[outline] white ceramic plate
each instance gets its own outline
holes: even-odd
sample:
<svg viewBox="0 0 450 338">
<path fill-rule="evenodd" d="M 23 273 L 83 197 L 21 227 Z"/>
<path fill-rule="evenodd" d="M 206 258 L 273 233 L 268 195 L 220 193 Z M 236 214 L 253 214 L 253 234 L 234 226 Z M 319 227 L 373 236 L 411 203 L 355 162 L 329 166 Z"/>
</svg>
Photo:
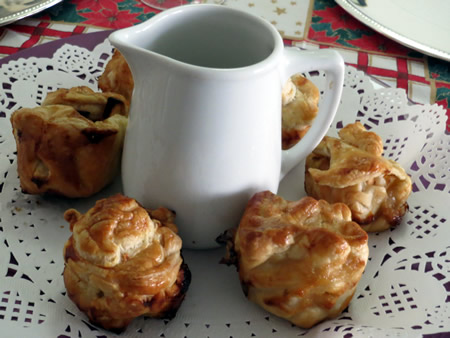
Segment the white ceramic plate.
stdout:
<svg viewBox="0 0 450 338">
<path fill-rule="evenodd" d="M 446 0 L 337 0 L 335 1 L 350 14 L 363 23 L 380 33 L 404 45 L 428 55 L 450 61 L 450 21 L 448 16 L 450 12 L 450 1 Z"/>
<path fill-rule="evenodd" d="M 33 15 L 50 7 L 62 1 L 63 0 L 2 0 L 0 3 L 0 26 L 8 24 L 28 16 Z"/>
</svg>

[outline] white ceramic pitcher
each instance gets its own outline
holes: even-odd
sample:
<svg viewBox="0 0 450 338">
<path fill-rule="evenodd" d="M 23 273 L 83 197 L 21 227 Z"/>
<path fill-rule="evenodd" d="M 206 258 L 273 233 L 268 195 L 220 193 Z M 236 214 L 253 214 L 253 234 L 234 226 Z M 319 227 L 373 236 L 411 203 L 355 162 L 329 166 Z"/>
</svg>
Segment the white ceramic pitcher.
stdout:
<svg viewBox="0 0 450 338">
<path fill-rule="evenodd" d="M 209 248 L 217 246 L 215 239 L 222 232 L 237 225 L 248 200 L 255 192 L 266 190 L 276 192 L 281 178 L 312 151 L 327 131 L 334 116 L 341 96 L 344 72 L 344 60 L 335 52 L 325 50 L 306 52 L 291 48 L 284 48 L 282 38 L 273 26 L 261 18 L 239 10 L 215 5 L 188 5 L 161 12 L 144 23 L 112 33 L 110 42 L 122 52 L 131 68 L 135 83 L 122 162 L 124 193 L 150 208 L 164 206 L 177 212 L 176 220 L 185 248 Z M 281 89 L 292 74 L 323 69 L 327 75 L 327 89 L 314 124 L 299 144 L 287 151 L 281 151 Z"/>
</svg>

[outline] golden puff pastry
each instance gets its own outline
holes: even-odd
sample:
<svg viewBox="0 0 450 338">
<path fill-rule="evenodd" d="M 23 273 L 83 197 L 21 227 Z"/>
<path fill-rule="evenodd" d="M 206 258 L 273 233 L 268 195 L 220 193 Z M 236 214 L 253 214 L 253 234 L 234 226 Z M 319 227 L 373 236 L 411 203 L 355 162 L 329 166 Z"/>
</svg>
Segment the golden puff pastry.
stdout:
<svg viewBox="0 0 450 338">
<path fill-rule="evenodd" d="M 398 225 L 408 208 L 407 199 L 412 190 L 411 180 L 402 167 L 397 162 L 382 158 L 383 146 L 381 138 L 375 133 L 367 131 L 361 123 L 357 122 L 342 128 L 339 133 L 340 139 L 331 137 L 325 137 L 314 151 L 306 158 L 305 189 L 308 195 L 318 199 L 324 199 L 331 203 L 341 202 L 347 204 L 351 210 L 353 220 L 361 225 L 363 229 L 370 232 L 385 230 L 392 226 Z"/>
<path fill-rule="evenodd" d="M 98 81 L 98 85 L 101 90 L 105 92 L 114 92 L 123 95 L 130 103 L 134 86 L 134 82 L 130 68 L 122 54 L 116 49 L 111 59 L 107 64 L 105 68 L 104 72 L 100 77 Z"/>
<path fill-rule="evenodd" d="M 240 280 L 245 294 L 249 299 L 268 311 L 301 327 L 308 328 L 323 320 L 336 317 L 347 307 L 365 268 L 368 257 L 368 236 L 357 223 L 351 221 L 351 213 L 346 205 L 339 203 L 331 205 L 322 200 L 318 201 L 310 197 L 306 197 L 298 201 L 288 201 L 268 191 L 255 194 L 248 204 L 235 235 L 228 258 L 237 262 Z"/>
<path fill-rule="evenodd" d="M 294 75 L 288 82 L 283 89 L 282 98 L 283 103 L 282 110 L 282 149 L 288 149 L 295 145 L 307 132 L 311 126 L 318 112 L 319 90 L 311 81 L 300 75 Z"/>
<path fill-rule="evenodd" d="M 94 122 L 79 114 L 73 107 L 64 105 L 50 105 L 31 109 L 22 107 L 10 116 L 17 147 L 17 163 L 21 187 L 24 193 L 35 194 L 49 193 L 73 198 L 90 196 L 99 191 L 105 186 L 112 181 L 119 169 L 125 132 L 128 120 L 126 116 L 115 114 L 104 120 Z"/>
<path fill-rule="evenodd" d="M 88 87 L 83 86 L 66 89 L 60 89 L 54 92 L 49 93 L 42 104 L 42 106 L 55 105 L 55 104 L 72 106 L 76 110 L 82 115 L 90 120 L 95 121 L 104 120 L 113 115 L 120 114 L 118 115 L 128 116 L 128 102 L 122 95 L 110 92 L 102 93 L 97 93 Z"/>
<path fill-rule="evenodd" d="M 185 296 L 190 283 L 190 272 L 181 255 L 182 240 L 176 233 L 173 213 L 163 207 L 152 211 L 144 209 L 133 199 L 118 194 L 111 197 L 97 201 L 94 207 L 84 214 L 72 209 L 65 211 L 64 218 L 69 222 L 72 233 L 64 248 L 65 267 L 64 272 L 64 281 L 69 297 L 88 317 L 91 322 L 109 330 L 121 332 L 135 318 L 142 315 L 160 318 L 170 318 L 174 317 Z"/>
</svg>

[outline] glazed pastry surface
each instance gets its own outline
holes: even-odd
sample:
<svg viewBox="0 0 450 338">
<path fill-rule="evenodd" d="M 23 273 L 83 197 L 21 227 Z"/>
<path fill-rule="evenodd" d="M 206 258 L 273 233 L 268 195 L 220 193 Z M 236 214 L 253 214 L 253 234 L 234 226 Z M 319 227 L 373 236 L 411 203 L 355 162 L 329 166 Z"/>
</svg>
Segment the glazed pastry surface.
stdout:
<svg viewBox="0 0 450 338">
<path fill-rule="evenodd" d="M 105 68 L 104 72 L 100 77 L 98 81 L 98 85 L 100 89 L 104 92 L 112 92 L 117 93 L 122 95 L 130 102 L 131 100 L 134 86 L 134 82 L 130 68 L 122 54 L 116 49 L 111 59 L 107 64 Z"/>
<path fill-rule="evenodd" d="M 318 110 L 319 90 L 311 81 L 300 75 L 294 75 L 284 88 L 282 98 L 283 103 L 282 110 L 282 149 L 288 149 L 295 145 L 306 133 L 311 126 L 314 119 L 317 115 Z"/>
<path fill-rule="evenodd" d="M 82 115 L 92 121 L 97 121 L 104 120 L 111 116 L 118 114 L 124 116 L 128 116 L 128 101 L 121 95 L 113 92 L 97 93 L 88 87 L 83 86 L 66 89 L 60 89 L 54 92 L 49 93 L 42 104 L 42 106 L 55 105 L 66 105 L 71 106 Z"/>
<path fill-rule="evenodd" d="M 345 204 L 328 204 L 325 200 L 318 201 L 310 197 L 306 197 L 298 201 L 288 201 L 267 191 L 256 194 L 249 202 L 234 237 L 233 249 L 237 262 L 239 275 L 244 291 L 249 299 L 268 311 L 301 327 L 308 328 L 323 320 L 339 315 L 350 301 L 366 265 L 368 257 L 368 235 L 357 224 L 351 221 L 351 212 Z"/>
<path fill-rule="evenodd" d="M 92 322 L 110 330 L 122 330 L 136 317 L 143 315 L 154 317 L 170 318 L 174 316 L 183 299 L 190 281 L 190 273 L 180 254 L 182 241 L 175 231 L 174 216 L 168 209 L 160 208 L 152 211 L 144 209 L 135 200 L 118 194 L 109 198 L 100 200 L 84 215 L 73 209 L 66 210 L 64 217 L 70 224 L 72 235 L 65 245 L 64 252 L 65 263 L 64 280 L 69 297 L 89 318 Z"/>
<path fill-rule="evenodd" d="M 93 121 L 83 116 L 71 106 L 58 104 L 32 108 L 22 108 L 12 114 L 11 121 L 17 148 L 18 173 L 23 192 L 31 194 L 40 194 L 45 193 L 56 194 L 74 198 L 91 196 L 113 180 L 119 168 L 124 137 L 128 121 L 127 116 L 116 113 L 103 120 Z"/>
<path fill-rule="evenodd" d="M 305 189 L 308 195 L 318 199 L 324 199 L 331 203 L 342 202 L 350 207 L 353 220 L 359 224 L 367 231 L 382 231 L 399 224 L 408 207 L 407 200 L 412 188 L 411 180 L 402 167 L 396 162 L 382 157 L 383 145 L 381 138 L 375 133 L 367 131 L 361 123 L 357 122 L 344 127 L 339 133 L 340 138 L 325 137 L 314 151 L 306 158 Z"/>
</svg>

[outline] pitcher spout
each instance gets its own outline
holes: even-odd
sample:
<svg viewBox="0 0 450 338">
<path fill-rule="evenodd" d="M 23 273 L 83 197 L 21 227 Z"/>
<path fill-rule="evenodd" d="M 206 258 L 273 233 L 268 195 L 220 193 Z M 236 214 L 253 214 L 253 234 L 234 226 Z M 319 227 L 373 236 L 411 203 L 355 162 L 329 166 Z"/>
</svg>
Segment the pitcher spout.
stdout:
<svg viewBox="0 0 450 338">
<path fill-rule="evenodd" d="M 129 58 L 133 53 L 144 54 L 149 58 L 161 59 L 187 71 L 200 72 L 205 69 L 223 72 L 225 68 L 229 72 L 236 69 L 249 68 L 260 63 L 270 63 L 274 56 L 281 53 L 282 45 L 273 42 L 282 42 L 279 33 L 259 17 L 251 17 L 234 9 L 217 5 L 201 4 L 194 4 L 177 7 L 160 13 L 143 23 L 112 33 L 109 40 Z M 255 21 L 264 28 L 258 32 L 254 28 Z M 229 25 L 230 22 L 240 23 L 235 25 Z"/>
<path fill-rule="evenodd" d="M 157 53 L 146 47 L 142 40 L 146 40 L 139 36 L 139 27 L 136 26 L 114 32 L 109 36 L 109 40 L 114 47 L 124 56 L 131 70 L 135 83 L 139 81 L 141 77 L 146 77 L 146 73 L 148 69 L 153 69 L 161 67 L 159 64 L 164 58 L 167 63 L 171 61 L 166 57 Z"/>
</svg>

